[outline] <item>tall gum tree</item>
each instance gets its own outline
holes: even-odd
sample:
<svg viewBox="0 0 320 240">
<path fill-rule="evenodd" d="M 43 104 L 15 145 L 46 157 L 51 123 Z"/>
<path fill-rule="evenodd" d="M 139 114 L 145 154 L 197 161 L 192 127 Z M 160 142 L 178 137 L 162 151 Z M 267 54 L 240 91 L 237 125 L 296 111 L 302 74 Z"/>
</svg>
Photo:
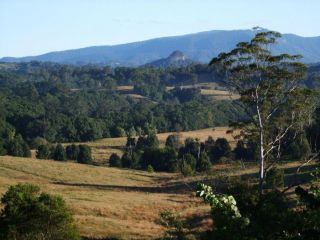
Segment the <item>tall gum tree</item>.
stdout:
<svg viewBox="0 0 320 240">
<path fill-rule="evenodd" d="M 288 132 L 301 130 L 309 121 L 313 109 L 313 105 L 311 101 L 311 91 L 300 87 L 300 83 L 303 79 L 306 71 L 306 66 L 302 63 L 298 61 L 302 56 L 285 54 L 273 55 L 270 49 L 276 43 L 277 39 L 281 37 L 280 33 L 272 31 L 258 31 L 253 39 L 249 42 L 241 42 L 237 44 L 236 48 L 227 53 L 222 53 L 211 61 L 210 64 L 216 66 L 224 75 L 225 82 L 231 92 L 234 92 L 240 95 L 240 99 L 250 119 L 245 125 L 244 134 L 256 137 L 259 148 L 259 163 L 260 167 L 259 178 L 259 185 L 261 195 L 267 170 L 280 159 L 281 153 L 281 141 L 286 137 Z"/>
</svg>

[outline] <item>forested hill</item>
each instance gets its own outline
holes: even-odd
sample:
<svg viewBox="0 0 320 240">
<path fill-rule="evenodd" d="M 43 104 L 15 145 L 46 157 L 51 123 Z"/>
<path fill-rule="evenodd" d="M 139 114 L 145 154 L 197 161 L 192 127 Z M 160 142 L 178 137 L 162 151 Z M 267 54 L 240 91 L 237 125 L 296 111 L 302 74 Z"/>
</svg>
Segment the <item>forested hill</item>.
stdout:
<svg viewBox="0 0 320 240">
<path fill-rule="evenodd" d="M 118 45 L 110 46 L 96 46 L 57 52 L 52 52 L 37 56 L 17 58 L 5 57 L 0 60 L 6 62 L 29 61 L 35 60 L 40 61 L 49 61 L 61 63 L 78 64 L 107 64 L 113 66 L 139 66 L 169 56 L 173 51 L 177 50 L 181 51 L 192 60 L 199 62 L 206 63 L 213 57 L 224 51 L 228 51 L 235 47 L 238 42 L 244 41 L 248 41 L 253 37 L 256 32 L 251 30 L 242 30 L 224 31 L 216 30 L 180 36 L 160 38 L 144 41 Z M 304 56 L 303 61 L 309 63 L 320 62 L 320 37 L 303 37 L 291 34 L 284 34 L 283 38 L 279 39 L 279 44 L 273 49 L 275 53 L 285 52 L 291 54 L 300 54 Z"/>
<path fill-rule="evenodd" d="M 31 63 L 0 63 L 0 156 L 1 154 L 1 146 L 6 146 L 7 139 L 15 139 L 20 142 L 24 139 L 32 147 L 33 142 L 40 139 L 51 142 L 70 142 L 89 141 L 105 137 L 115 137 L 124 136 L 129 132 L 134 131 L 147 133 L 150 129 L 160 132 L 164 132 L 199 129 L 218 126 L 226 126 L 231 122 L 238 121 L 244 117 L 244 113 L 236 100 L 216 100 L 207 94 L 210 89 L 206 89 L 206 95 L 202 94 L 201 89 L 192 87 L 198 83 L 207 80 L 214 84 L 219 85 L 219 80 L 212 69 L 204 65 L 190 66 L 183 68 L 162 69 L 158 68 L 115 68 L 96 66 L 83 66 L 63 65 L 54 63 L 29 62 Z M 180 88 L 181 85 L 189 88 Z M 212 88 L 213 92 L 218 91 Z"/>
</svg>

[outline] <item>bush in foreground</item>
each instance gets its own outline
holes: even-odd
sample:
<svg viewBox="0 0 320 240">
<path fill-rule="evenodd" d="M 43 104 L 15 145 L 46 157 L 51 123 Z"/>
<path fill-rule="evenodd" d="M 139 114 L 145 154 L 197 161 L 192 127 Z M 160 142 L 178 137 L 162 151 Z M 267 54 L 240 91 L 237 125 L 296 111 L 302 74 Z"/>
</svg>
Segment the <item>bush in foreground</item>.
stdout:
<svg viewBox="0 0 320 240">
<path fill-rule="evenodd" d="M 19 239 L 28 240 L 46 239 L 47 240 L 79 240 L 80 238 L 79 232 L 74 224 L 71 212 L 65 205 L 64 201 L 61 197 L 52 195 L 46 193 L 40 192 L 40 188 L 34 185 L 26 184 L 20 184 L 15 186 L 11 186 L 2 198 L 1 202 L 4 207 L 1 212 L 0 217 L 0 239 L 13 240 Z"/>
</svg>

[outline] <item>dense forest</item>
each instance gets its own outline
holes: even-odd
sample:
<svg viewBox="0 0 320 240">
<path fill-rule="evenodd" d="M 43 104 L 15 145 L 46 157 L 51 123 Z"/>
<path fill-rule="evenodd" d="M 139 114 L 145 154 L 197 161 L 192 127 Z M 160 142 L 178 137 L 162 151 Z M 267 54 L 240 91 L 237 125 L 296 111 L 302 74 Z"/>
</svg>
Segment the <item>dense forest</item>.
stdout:
<svg viewBox="0 0 320 240">
<path fill-rule="evenodd" d="M 125 136 L 128 131 L 133 129 L 138 132 L 144 131 L 151 126 L 159 132 L 190 130 L 225 125 L 245 117 L 237 101 L 224 100 L 216 101 L 201 95 L 199 89 L 191 88 L 185 89 L 178 86 L 197 84 L 197 82 L 212 81 L 219 82 L 217 75 L 213 74 L 214 70 L 202 65 L 195 65 L 182 68 L 163 69 L 149 68 L 116 68 L 93 66 L 85 66 L 79 67 L 49 63 L 32 62 L 28 63 L 0 64 L 0 74 L 1 122 L 0 135 L 5 139 L 11 139 L 19 135 L 30 144 L 36 139 L 42 138 L 50 142 L 64 142 L 89 141 L 105 137 L 112 137 Z M 132 90 L 121 90 L 121 86 L 131 86 Z M 167 86 L 176 87 L 170 91 L 165 90 Z M 132 95 L 140 95 L 138 99 Z"/>
</svg>

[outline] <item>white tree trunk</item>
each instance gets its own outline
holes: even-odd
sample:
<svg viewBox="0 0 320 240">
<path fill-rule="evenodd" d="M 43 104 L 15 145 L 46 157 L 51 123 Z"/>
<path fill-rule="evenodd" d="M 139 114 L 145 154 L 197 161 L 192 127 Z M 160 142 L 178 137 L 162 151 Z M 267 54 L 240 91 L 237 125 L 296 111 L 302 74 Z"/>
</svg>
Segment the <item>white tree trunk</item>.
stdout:
<svg viewBox="0 0 320 240">
<path fill-rule="evenodd" d="M 258 117 L 259 128 L 260 142 L 260 162 L 259 181 L 259 191 L 261 195 L 263 191 L 263 187 L 265 172 L 264 174 L 265 166 L 265 162 L 264 143 L 264 132 L 262 118 L 260 110 L 258 98 L 257 89 L 256 90 L 256 109 Z"/>
</svg>

